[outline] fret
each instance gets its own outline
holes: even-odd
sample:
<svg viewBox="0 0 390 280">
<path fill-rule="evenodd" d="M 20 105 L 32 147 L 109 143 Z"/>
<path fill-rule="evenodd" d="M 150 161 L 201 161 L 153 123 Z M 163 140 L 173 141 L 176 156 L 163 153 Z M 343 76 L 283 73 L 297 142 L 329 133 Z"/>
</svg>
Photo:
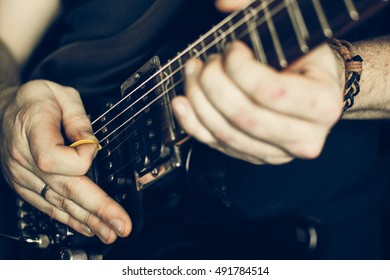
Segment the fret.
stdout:
<svg viewBox="0 0 390 280">
<path fill-rule="evenodd" d="M 346 6 L 348 11 L 351 18 L 352 19 L 356 21 L 359 20 L 359 16 L 360 17 L 355 5 L 352 0 L 344 0 L 344 2 Z"/>
<path fill-rule="evenodd" d="M 228 44 L 227 32 L 225 31 L 221 28 L 220 27 L 217 31 L 219 35 L 220 40 L 219 43 L 221 50 L 222 53 L 226 48 L 227 42 Z"/>
<path fill-rule="evenodd" d="M 295 15 L 300 32 L 305 40 L 308 40 L 310 37 L 310 35 L 304 19 L 300 8 L 297 2 L 298 1 L 291 1 L 291 6 Z"/>
<path fill-rule="evenodd" d="M 173 89 L 171 89 L 173 97 L 177 95 L 176 90 L 175 79 L 175 75 L 171 73 L 173 73 L 172 69 L 172 65 L 173 65 L 171 61 L 169 59 L 168 63 L 167 72 L 164 72 L 164 76 L 165 74 L 169 79 L 166 84 L 166 88 L 170 87 L 169 86 L 170 83 L 172 88 Z"/>
<path fill-rule="evenodd" d="M 205 49 L 204 49 L 207 53 L 207 55 L 208 57 L 213 54 L 218 53 L 218 49 L 215 43 L 215 34 L 214 36 L 215 27 L 213 26 L 212 32 L 210 32 L 206 35 L 205 36 L 203 42 L 204 40 Z"/>
<path fill-rule="evenodd" d="M 333 32 L 330 27 L 327 19 L 321 4 L 320 1 L 321 0 L 312 0 L 317 16 L 321 25 L 322 29 L 324 35 L 329 38 L 333 37 Z"/>
<path fill-rule="evenodd" d="M 194 58 L 199 58 L 201 55 L 201 50 L 199 50 L 196 48 L 200 46 L 198 45 L 189 45 L 189 49 L 190 47 L 189 52 L 190 56 Z"/>
<path fill-rule="evenodd" d="M 234 17 L 231 18 L 231 19 L 227 21 L 222 25 L 219 28 L 217 32 L 220 34 L 220 39 L 221 43 L 219 44 L 221 45 L 223 50 L 225 50 L 228 43 L 233 41 L 236 40 L 236 36 L 235 31 L 236 31 L 236 27 L 238 27 L 238 24 L 234 25 Z"/>
<path fill-rule="evenodd" d="M 244 17 L 245 20 L 248 27 L 249 35 L 251 42 L 253 46 L 253 50 L 256 58 L 261 62 L 266 64 L 267 62 L 267 58 L 265 54 L 263 45 L 260 36 L 258 32 L 257 22 L 259 15 L 257 11 L 252 7 L 250 7 L 244 11 L 245 16 Z"/>
<path fill-rule="evenodd" d="M 184 65 L 181 53 L 178 53 L 178 57 L 177 57 L 176 61 L 178 64 L 178 66 L 175 71 L 177 71 L 177 72 L 181 77 L 185 77 L 184 69 Z"/>
<path fill-rule="evenodd" d="M 242 39 L 248 32 L 247 28 L 247 24 L 245 22 L 245 15 L 243 11 L 239 11 L 241 12 L 235 14 L 235 16 L 230 20 L 232 23 L 232 27 L 233 25 L 235 36 L 234 34 L 235 40 L 242 40 Z"/>
<path fill-rule="evenodd" d="M 231 41 L 235 41 L 236 40 L 236 36 L 235 31 L 232 20 L 231 18 L 227 23 L 228 29 L 228 34 L 230 35 L 231 39 Z"/>
<path fill-rule="evenodd" d="M 211 52 L 222 52 L 229 41 L 239 39 L 247 42 L 257 56 L 269 63 L 269 65 L 278 69 L 283 68 L 297 59 L 310 49 L 325 41 L 328 37 L 348 29 L 356 20 L 364 17 L 374 9 L 374 3 L 377 10 L 385 5 L 385 1 L 354 1 L 350 0 L 336 1 L 304 0 L 258 0 L 252 2 L 245 12 L 235 12 L 192 44 L 161 68 L 157 67 L 152 69 L 161 72 L 153 72 L 147 69 L 146 77 L 152 77 L 144 84 L 136 85 L 136 92 L 129 86 L 127 93 L 131 93 L 131 101 L 140 100 L 131 107 L 136 110 L 127 110 L 121 118 L 116 118 L 115 123 L 124 118 L 125 122 L 111 128 L 111 124 L 103 123 L 105 129 L 97 131 L 99 136 L 104 136 L 102 143 L 106 140 L 126 142 L 131 158 L 135 159 L 131 164 L 136 172 L 136 183 L 139 190 L 154 180 L 149 178 L 159 178 L 159 172 L 169 166 L 170 170 L 183 164 L 178 144 L 185 142 L 190 136 L 185 133 L 175 121 L 170 104 L 171 98 L 182 91 L 184 75 L 183 68 L 188 59 L 192 57 L 202 57 L 206 59 Z M 116 172 L 109 172 L 108 181 L 115 181 L 119 178 Z M 105 137 L 112 132 L 116 135 L 120 134 L 125 135 L 129 139 Z M 114 153 L 116 148 L 109 147 L 106 154 Z M 115 108 L 119 110 L 123 106 L 130 106 L 128 101 Z M 116 163 L 108 162 L 109 170 Z M 148 101 L 143 97 L 143 93 L 149 95 Z M 158 99 L 163 93 L 165 98 Z"/>
<path fill-rule="evenodd" d="M 216 44 L 215 33 L 215 27 L 213 27 L 213 31 L 204 36 L 204 41 L 203 39 L 205 46 L 204 50 L 205 49 L 207 53 L 207 56 L 220 52 Z"/>
<path fill-rule="evenodd" d="M 171 106 L 171 101 L 177 94 L 176 89 L 178 86 L 173 78 L 172 71 L 172 66 L 173 65 L 168 62 L 168 71 L 163 71 L 164 77 L 167 81 L 165 84 L 165 93 L 166 91 L 164 98 L 161 98 L 161 101 L 166 108 L 169 108 L 169 110 L 166 110 L 166 116 L 170 121 L 171 119 L 171 126 L 163 126 L 163 130 L 165 131 L 165 135 L 169 135 L 168 139 L 172 139 L 173 141 L 175 138 L 175 134 L 174 132 L 177 128 L 175 120 L 174 122 L 173 110 Z"/>
<path fill-rule="evenodd" d="M 283 68 L 287 67 L 288 65 L 287 61 L 284 54 L 274 23 L 272 19 L 272 15 L 269 9 L 267 0 L 266 2 L 262 2 L 262 6 L 265 16 L 266 23 L 271 34 L 272 41 L 279 61 L 279 65 Z"/>
<path fill-rule="evenodd" d="M 213 43 L 216 47 L 217 51 L 217 53 L 222 53 L 224 49 L 224 47 L 222 43 L 222 41 L 224 37 L 223 33 L 222 35 L 220 29 L 218 29 L 213 32 L 213 36 L 214 38 Z"/>
<path fill-rule="evenodd" d="M 206 61 L 208 58 L 205 42 L 204 36 L 202 36 L 200 37 L 201 43 L 200 41 L 201 49 L 201 54 L 204 61 Z"/>
<path fill-rule="evenodd" d="M 292 0 L 285 0 L 288 14 L 293 26 L 294 32 L 298 41 L 302 53 L 306 53 L 310 50 L 306 42 L 309 38 L 309 34 L 306 25 L 299 7 L 296 1 Z"/>
<path fill-rule="evenodd" d="M 170 60 L 168 66 L 168 70 L 171 74 L 174 81 L 175 82 L 176 82 L 181 79 L 181 72 L 178 70 L 182 67 L 180 62 L 179 61 L 178 57 L 177 59 Z"/>
</svg>

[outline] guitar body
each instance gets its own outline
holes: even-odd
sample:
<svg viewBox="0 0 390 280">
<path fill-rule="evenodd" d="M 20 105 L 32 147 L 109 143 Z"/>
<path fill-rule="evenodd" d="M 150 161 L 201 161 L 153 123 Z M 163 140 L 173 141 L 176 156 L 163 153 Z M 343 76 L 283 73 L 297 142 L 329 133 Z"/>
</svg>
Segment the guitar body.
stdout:
<svg viewBox="0 0 390 280">
<path fill-rule="evenodd" d="M 178 0 L 158 0 L 130 27 L 109 38 L 73 43 L 62 48 L 47 57 L 34 71 L 30 78 L 44 78 L 75 87 L 81 92 L 87 111 L 91 112 L 93 129 L 104 149 L 99 153 L 88 175 L 129 212 L 134 224 L 134 231 L 128 240 L 119 240 L 115 246 L 104 246 L 95 238 L 86 238 L 75 233 L 65 226 L 52 220 L 23 202 L 19 201 L 21 235 L 26 237 L 45 236 L 50 240 L 49 245 L 38 251 L 41 258 L 84 259 L 113 258 L 158 258 L 183 256 L 185 252 L 194 251 L 202 258 L 206 258 L 204 244 L 216 244 L 215 248 L 228 255 L 223 243 L 239 239 L 254 240 L 259 232 L 266 228 L 265 238 L 272 237 L 285 247 L 289 244 L 298 244 L 294 250 L 303 256 L 309 251 L 314 251 L 317 245 L 312 242 L 318 239 L 318 229 L 306 220 L 282 218 L 276 227 L 270 222 L 264 221 L 253 223 L 251 219 L 239 219 L 243 212 L 235 208 L 228 193 L 228 182 L 234 174 L 225 173 L 233 165 L 245 165 L 229 158 L 190 139 L 174 119 L 169 101 L 175 96 L 183 93 L 183 66 L 190 57 L 207 58 L 209 54 L 223 51 L 227 42 L 239 39 L 245 41 L 254 51 L 259 60 L 279 69 L 286 68 L 292 62 L 355 21 L 354 16 L 346 17 L 345 13 L 352 11 L 344 9 L 344 14 L 334 16 L 331 26 L 324 26 L 321 13 L 311 1 L 298 1 L 302 8 L 297 10 L 292 1 L 287 1 L 293 8 L 284 10 L 283 1 L 273 1 L 269 7 L 261 1 L 255 1 L 246 9 L 231 15 L 213 27 L 198 39 L 193 38 L 193 34 L 187 34 L 194 42 L 166 62 L 167 50 L 154 48 L 164 41 L 163 34 L 169 34 L 183 9 L 194 4 Z M 274 18 L 273 24 L 279 29 L 285 18 L 291 17 L 292 25 L 279 33 L 288 39 L 282 43 L 270 26 L 269 20 L 275 10 L 279 11 Z M 216 236 L 233 224 L 238 227 L 229 237 L 218 240 L 194 229 L 212 229 Z M 366 1 L 355 1 L 358 10 L 368 10 L 367 15 L 375 11 L 367 8 L 385 6 L 384 2 L 376 1 L 375 5 Z M 161 228 L 166 229 L 163 221 L 173 221 L 164 238 L 158 239 Z M 281 230 L 290 233 L 291 240 L 276 237 Z M 327 12 L 343 5 L 323 3 Z M 200 1 L 198 9 L 211 6 L 213 1 Z M 161 255 L 152 251 L 168 240 L 172 241 L 165 247 L 160 247 Z M 200 239 L 187 239 L 190 232 L 200 235 Z M 306 31 L 297 22 L 303 19 L 307 22 Z M 124 243 L 133 250 L 126 252 L 120 251 Z M 257 171 L 253 166 L 243 166 L 248 170 Z M 24 251 L 29 253 L 36 248 L 26 247 Z M 162 55 L 163 59 L 152 55 L 156 52 Z M 249 245 L 243 241 L 235 245 L 241 246 Z M 192 220 L 192 226 L 188 226 L 188 219 Z M 248 184 L 245 179 L 238 184 Z M 294 46 L 285 50 L 284 45 Z M 311 16 L 317 12 L 318 18 Z M 111 93 L 119 93 L 114 98 Z M 170 239 L 169 233 L 176 237 Z M 179 256 L 174 252 L 183 252 Z M 149 251 L 149 256 L 142 251 Z M 254 251 L 261 251 L 260 247 Z"/>
</svg>

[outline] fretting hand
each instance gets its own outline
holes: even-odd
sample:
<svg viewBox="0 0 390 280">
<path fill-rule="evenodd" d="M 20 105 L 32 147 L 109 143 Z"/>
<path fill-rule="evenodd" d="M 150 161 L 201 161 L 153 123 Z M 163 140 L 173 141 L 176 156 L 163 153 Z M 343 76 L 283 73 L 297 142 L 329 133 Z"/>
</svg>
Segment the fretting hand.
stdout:
<svg viewBox="0 0 390 280">
<path fill-rule="evenodd" d="M 271 68 L 258 62 L 247 46 L 239 42 L 233 42 L 223 54 L 214 55 L 205 64 L 197 59 L 190 60 L 186 65 L 186 97 L 175 97 L 173 104 L 175 115 L 186 132 L 198 140 L 233 157 L 257 164 L 284 164 L 295 158 L 310 159 L 317 157 L 321 152 L 330 129 L 339 120 L 342 110 L 343 74 L 339 69 L 335 55 L 327 45 L 323 45 L 295 63 L 283 72 L 278 72 Z"/>
</svg>

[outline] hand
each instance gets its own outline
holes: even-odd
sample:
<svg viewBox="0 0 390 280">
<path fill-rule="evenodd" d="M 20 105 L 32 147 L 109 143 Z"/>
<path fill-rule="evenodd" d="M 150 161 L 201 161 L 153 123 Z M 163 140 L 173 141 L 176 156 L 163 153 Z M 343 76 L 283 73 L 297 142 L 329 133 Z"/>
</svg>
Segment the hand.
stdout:
<svg viewBox="0 0 390 280">
<path fill-rule="evenodd" d="M 22 86 L 7 104 L 1 119 L 1 131 L 2 140 L 0 144 L 1 160 L 4 175 L 11 186 L 23 199 L 38 209 L 86 236 L 91 236 L 95 234 L 105 243 L 113 243 L 118 236 L 127 236 L 131 229 L 131 221 L 124 209 L 111 198 L 98 186 L 85 176 L 97 152 L 97 144 L 87 144 L 72 148 L 64 145 L 64 140 L 60 130 L 62 125 L 67 138 L 72 142 L 84 139 L 96 140 L 92 132 L 92 128 L 81 101 L 79 94 L 76 90 L 47 81 L 40 80 L 30 82 Z M 39 194 L 45 184 L 50 186 L 45 199 Z"/>
<path fill-rule="evenodd" d="M 278 72 L 258 62 L 245 44 L 238 42 L 233 42 L 223 55 L 215 55 L 205 63 L 194 59 L 186 63 L 186 97 L 176 97 L 172 103 L 176 117 L 186 132 L 198 140 L 233 157 L 257 164 L 281 164 L 289 162 L 294 158 L 312 159 L 319 155 L 330 130 L 340 117 L 343 105 L 342 96 L 343 88 L 342 81 L 343 73 L 339 73 L 336 57 L 328 46 L 324 45 L 313 51 L 283 72 Z"/>
</svg>

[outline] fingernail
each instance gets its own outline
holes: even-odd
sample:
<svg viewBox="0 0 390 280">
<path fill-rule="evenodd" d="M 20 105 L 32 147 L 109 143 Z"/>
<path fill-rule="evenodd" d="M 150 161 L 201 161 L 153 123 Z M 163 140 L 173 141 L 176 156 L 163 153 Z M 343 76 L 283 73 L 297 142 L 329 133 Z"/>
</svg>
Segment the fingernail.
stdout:
<svg viewBox="0 0 390 280">
<path fill-rule="evenodd" d="M 100 238 L 104 240 L 108 240 L 110 235 L 110 231 L 108 227 L 104 226 L 100 226 L 97 230 L 97 233 Z"/>
<path fill-rule="evenodd" d="M 111 223 L 111 226 L 114 227 L 114 228 L 117 233 L 118 234 L 122 236 L 124 228 L 124 222 L 122 220 L 118 219 L 114 219 Z"/>
<path fill-rule="evenodd" d="M 90 228 L 88 226 L 84 225 L 83 224 L 83 229 L 86 234 L 90 236 L 93 236 L 94 234 Z"/>
</svg>

